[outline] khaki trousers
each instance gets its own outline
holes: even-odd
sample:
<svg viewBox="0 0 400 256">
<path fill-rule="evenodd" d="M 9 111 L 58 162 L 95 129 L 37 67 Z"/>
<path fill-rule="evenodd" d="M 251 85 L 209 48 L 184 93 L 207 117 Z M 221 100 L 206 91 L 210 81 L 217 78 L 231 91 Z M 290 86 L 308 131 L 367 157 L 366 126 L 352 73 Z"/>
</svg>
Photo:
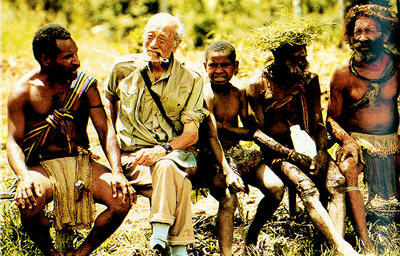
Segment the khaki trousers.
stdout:
<svg viewBox="0 0 400 256">
<path fill-rule="evenodd" d="M 132 180 L 131 184 L 139 189 L 143 186 L 147 187 L 151 185 L 153 189 L 151 200 L 151 204 L 150 223 L 156 222 L 163 223 L 170 225 L 168 241 L 169 245 L 186 245 L 195 241 L 194 236 L 192 218 L 192 214 L 191 193 L 192 185 L 185 172 L 180 169 L 172 160 L 166 159 L 162 159 L 151 167 L 139 166 L 134 169 L 131 173 L 126 174 L 128 179 Z M 124 165 L 124 157 L 123 156 L 122 161 Z"/>
</svg>

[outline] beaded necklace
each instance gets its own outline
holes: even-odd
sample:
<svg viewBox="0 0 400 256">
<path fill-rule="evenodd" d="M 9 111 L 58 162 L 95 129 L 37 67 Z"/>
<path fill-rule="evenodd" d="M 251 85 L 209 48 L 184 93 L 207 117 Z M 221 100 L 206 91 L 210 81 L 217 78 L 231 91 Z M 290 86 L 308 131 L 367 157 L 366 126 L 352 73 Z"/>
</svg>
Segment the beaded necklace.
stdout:
<svg viewBox="0 0 400 256">
<path fill-rule="evenodd" d="M 354 52 L 350 59 L 349 66 L 350 72 L 356 76 L 357 77 L 361 79 L 369 82 L 368 87 L 368 89 L 363 98 L 362 102 L 368 101 L 369 106 L 372 110 L 375 107 L 376 99 L 379 93 L 381 87 L 391 78 L 392 78 L 396 71 L 395 65 L 391 64 L 390 65 L 390 70 L 386 70 L 387 64 L 385 67 L 380 78 L 376 79 L 371 79 L 364 76 L 358 73 L 354 67 Z"/>
</svg>

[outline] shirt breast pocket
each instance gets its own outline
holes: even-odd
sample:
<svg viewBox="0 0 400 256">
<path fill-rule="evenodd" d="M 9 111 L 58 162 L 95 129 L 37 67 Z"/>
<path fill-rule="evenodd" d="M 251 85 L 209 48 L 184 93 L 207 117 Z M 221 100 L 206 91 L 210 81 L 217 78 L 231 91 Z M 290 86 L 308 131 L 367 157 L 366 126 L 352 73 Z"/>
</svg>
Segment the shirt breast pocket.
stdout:
<svg viewBox="0 0 400 256">
<path fill-rule="evenodd" d="M 163 104 L 163 106 L 168 116 L 169 116 L 173 119 L 178 119 L 181 112 L 182 111 L 187 99 L 187 95 L 181 94 L 183 95 L 178 95 L 175 97 L 170 97 L 164 98 L 162 102 Z"/>
<path fill-rule="evenodd" d="M 128 90 L 126 87 L 122 86 L 120 92 L 120 100 L 121 98 L 120 105 L 121 111 L 123 111 L 127 113 L 131 113 L 135 108 L 136 102 L 137 104 L 138 90 Z"/>
</svg>

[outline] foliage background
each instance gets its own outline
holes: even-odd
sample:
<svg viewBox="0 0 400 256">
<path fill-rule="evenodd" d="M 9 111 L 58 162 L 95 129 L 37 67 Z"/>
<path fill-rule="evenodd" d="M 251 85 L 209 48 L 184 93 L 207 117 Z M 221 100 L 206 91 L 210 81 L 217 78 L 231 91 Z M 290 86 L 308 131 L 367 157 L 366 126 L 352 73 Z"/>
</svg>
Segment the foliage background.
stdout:
<svg viewBox="0 0 400 256">
<path fill-rule="evenodd" d="M 0 122 L 0 191 L 6 191 L 8 186 L 15 177 L 8 165 L 5 150 L 7 134 L 7 121 L 6 104 L 8 92 L 23 75 L 37 65 L 32 55 L 31 42 L 34 32 L 41 26 L 48 23 L 60 23 L 70 30 L 78 46 L 82 69 L 95 76 L 99 81 L 100 90 L 115 59 L 119 56 L 140 51 L 142 44 L 142 31 L 148 17 L 159 11 L 166 11 L 180 17 L 186 28 L 186 37 L 177 54 L 203 73 L 204 49 L 209 42 L 218 39 L 229 40 L 235 45 L 241 69 L 233 81 L 240 87 L 246 85 L 247 80 L 259 69 L 270 56 L 249 46 L 248 39 L 254 29 L 274 20 L 279 12 L 284 7 L 292 11 L 294 1 L 288 0 L 174 0 L 73 0 L 69 1 L 57 0 L 1 0 L 1 52 L 0 63 L 1 67 Z M 319 74 L 323 94 L 322 101 L 325 109 L 328 97 L 329 79 L 336 66 L 346 61 L 350 54 L 349 48 L 341 43 L 343 13 L 342 9 L 351 5 L 352 1 L 318 0 L 302 0 L 301 5 L 303 14 L 317 19 L 325 24 L 322 41 L 309 46 L 308 51 L 311 70 Z M 318 240 L 318 231 L 303 218 L 301 225 L 294 219 L 289 219 L 284 204 L 273 221 L 265 228 L 262 239 L 265 255 L 272 255 L 276 254 L 293 255 L 299 252 L 304 255 L 334 255 L 327 244 L 314 242 Z M 149 232 L 149 227 L 139 221 L 146 223 L 146 217 L 140 216 L 148 210 L 148 201 L 142 200 L 125 223 L 127 228 L 122 228 L 97 251 L 95 255 L 124 255 L 128 252 L 136 251 L 140 256 L 145 247 Z M 9 201 L 2 200 L 1 205 L 1 255 L 38 255 L 21 232 L 17 214 Z M 204 207 L 216 207 L 215 200 L 204 204 L 198 203 L 199 213 L 195 222 L 206 233 L 196 235 L 197 243 L 208 248 L 207 254 L 217 252 L 216 240 L 208 226 L 211 215 L 204 215 Z M 259 200 L 256 192 L 249 197 L 243 196 L 244 208 L 247 214 L 246 219 L 251 219 L 255 209 L 254 201 Z M 91 145 L 95 153 L 103 156 L 93 130 L 90 126 Z M 296 225 L 305 232 L 287 234 L 285 230 L 290 229 L 296 230 Z M 235 235 L 235 250 L 239 253 L 240 235 Z M 205 254 L 194 249 L 190 252 L 197 256 Z M 235 221 L 242 225 L 243 217 Z M 271 237 L 268 230 L 275 234 Z M 205 234 L 212 236 L 209 240 Z"/>
</svg>

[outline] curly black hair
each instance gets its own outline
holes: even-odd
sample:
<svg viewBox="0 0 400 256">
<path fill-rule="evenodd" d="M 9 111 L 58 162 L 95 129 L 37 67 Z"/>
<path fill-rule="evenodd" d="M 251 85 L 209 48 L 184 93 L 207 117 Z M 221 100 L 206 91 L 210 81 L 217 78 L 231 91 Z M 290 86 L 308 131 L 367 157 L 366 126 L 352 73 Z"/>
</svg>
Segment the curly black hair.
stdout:
<svg viewBox="0 0 400 256">
<path fill-rule="evenodd" d="M 35 34 L 32 43 L 33 53 L 36 60 L 41 64 L 40 58 L 42 54 L 44 54 L 49 57 L 52 58 L 56 57 L 59 52 L 59 50 L 56 44 L 56 39 L 62 39 L 64 40 L 72 38 L 70 32 L 64 27 L 58 24 L 47 24 L 39 29 Z"/>
<path fill-rule="evenodd" d="M 381 32 L 387 33 L 391 37 L 389 42 L 394 39 L 397 32 L 398 21 L 395 12 L 389 8 L 382 6 L 374 4 L 367 4 L 365 5 L 357 5 L 351 8 L 348 12 L 346 16 L 345 25 L 344 38 L 347 43 L 351 43 L 353 39 L 354 35 L 354 28 L 356 20 L 361 17 L 368 17 L 380 23 L 382 29 L 385 29 Z"/>
<path fill-rule="evenodd" d="M 224 51 L 228 51 L 228 58 L 233 62 L 237 61 L 236 60 L 236 52 L 234 47 L 230 42 L 222 40 L 221 40 L 211 43 L 207 48 L 205 54 L 205 58 L 206 62 L 209 55 L 210 52 L 217 52 Z"/>
</svg>

